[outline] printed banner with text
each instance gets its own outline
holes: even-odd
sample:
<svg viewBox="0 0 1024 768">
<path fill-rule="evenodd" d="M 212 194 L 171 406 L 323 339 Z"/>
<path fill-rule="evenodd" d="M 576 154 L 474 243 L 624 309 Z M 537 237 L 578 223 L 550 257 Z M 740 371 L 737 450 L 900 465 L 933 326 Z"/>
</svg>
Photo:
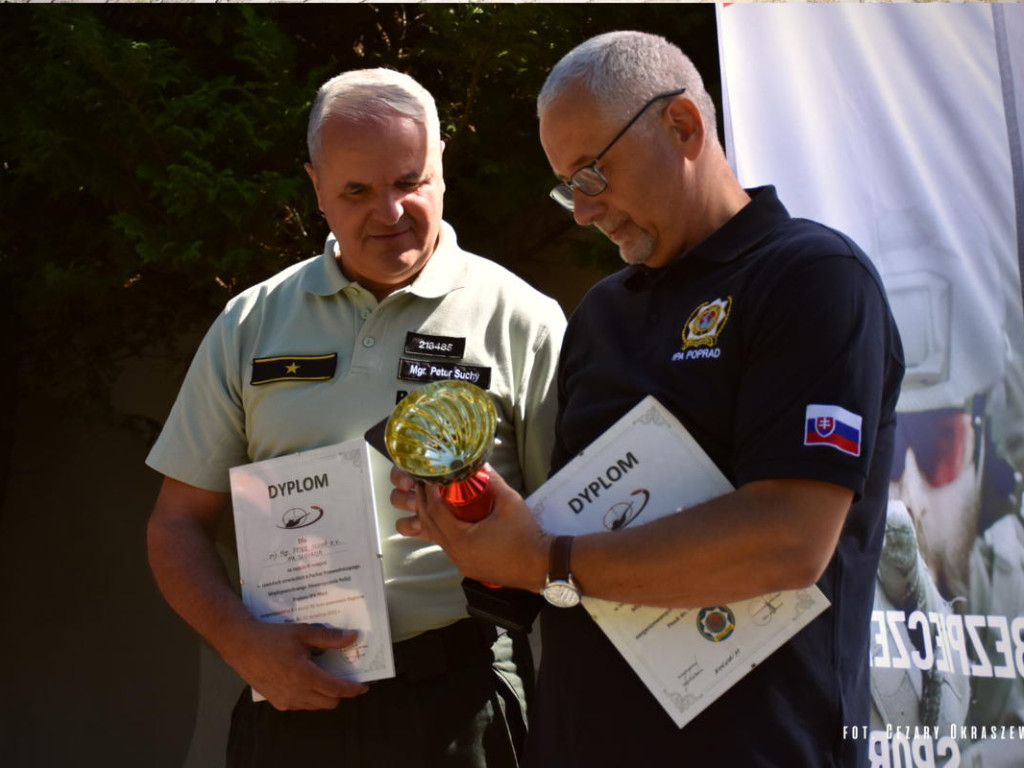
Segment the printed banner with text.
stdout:
<svg viewBox="0 0 1024 768">
<path fill-rule="evenodd" d="M 1024 6 L 996 4 L 725 4 L 718 11 L 727 151 L 743 186 L 774 184 L 792 214 L 814 219 L 848 233 L 870 254 L 882 275 L 903 339 L 907 362 L 885 540 L 872 619 L 872 710 L 870 722 L 847 724 L 842 737 L 869 740 L 870 766 L 1024 766 L 1024 521 L 1020 504 L 1024 469 L 1024 317 L 1021 299 L 1022 155 L 1024 107 Z"/>
</svg>

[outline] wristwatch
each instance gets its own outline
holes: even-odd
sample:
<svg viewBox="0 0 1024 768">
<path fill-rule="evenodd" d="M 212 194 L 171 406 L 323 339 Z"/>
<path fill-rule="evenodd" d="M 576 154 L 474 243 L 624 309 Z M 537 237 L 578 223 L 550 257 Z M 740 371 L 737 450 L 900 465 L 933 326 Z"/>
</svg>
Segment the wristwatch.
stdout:
<svg viewBox="0 0 1024 768">
<path fill-rule="evenodd" d="M 580 601 L 581 597 L 580 590 L 573 580 L 570 571 L 570 552 L 573 540 L 573 536 L 557 536 L 551 545 L 549 567 L 549 571 L 541 595 L 553 606 L 563 608 L 575 607 Z"/>
</svg>

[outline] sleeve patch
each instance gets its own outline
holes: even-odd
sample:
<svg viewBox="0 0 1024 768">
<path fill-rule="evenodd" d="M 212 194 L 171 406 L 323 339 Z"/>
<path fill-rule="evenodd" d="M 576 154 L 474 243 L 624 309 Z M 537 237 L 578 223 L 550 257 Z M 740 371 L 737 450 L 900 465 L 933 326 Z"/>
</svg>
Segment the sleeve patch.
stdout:
<svg viewBox="0 0 1024 768">
<path fill-rule="evenodd" d="M 810 404 L 806 406 L 804 446 L 830 446 L 844 453 L 855 456 L 860 456 L 862 417 L 836 405 Z"/>
</svg>

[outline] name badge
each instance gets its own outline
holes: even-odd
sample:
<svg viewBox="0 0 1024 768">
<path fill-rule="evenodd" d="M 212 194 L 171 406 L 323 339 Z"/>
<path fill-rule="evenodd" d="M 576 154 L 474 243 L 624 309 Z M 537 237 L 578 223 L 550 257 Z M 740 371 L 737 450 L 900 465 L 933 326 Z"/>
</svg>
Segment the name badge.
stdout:
<svg viewBox="0 0 1024 768">
<path fill-rule="evenodd" d="M 303 356 L 279 356 L 253 359 L 252 368 L 251 385 L 257 385 L 287 381 L 324 381 L 334 377 L 337 365 L 337 353 L 323 355 Z"/>
<path fill-rule="evenodd" d="M 430 357 L 460 359 L 465 355 L 466 338 L 429 335 L 412 332 L 407 332 L 404 353 Z"/>
<path fill-rule="evenodd" d="M 488 389 L 491 377 L 491 367 L 462 364 L 444 363 L 409 359 L 404 357 L 399 360 L 398 378 L 402 380 L 428 383 L 440 380 L 457 380 L 469 382 L 483 389 Z"/>
</svg>

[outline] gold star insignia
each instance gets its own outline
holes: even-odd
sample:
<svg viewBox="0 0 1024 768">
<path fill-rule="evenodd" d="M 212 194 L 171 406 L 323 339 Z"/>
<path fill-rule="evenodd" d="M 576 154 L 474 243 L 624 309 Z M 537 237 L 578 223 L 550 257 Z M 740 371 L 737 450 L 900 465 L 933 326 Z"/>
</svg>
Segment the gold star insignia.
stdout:
<svg viewBox="0 0 1024 768">
<path fill-rule="evenodd" d="M 294 362 L 286 366 L 286 371 L 290 374 L 296 374 L 299 368 L 299 365 Z"/>
</svg>

